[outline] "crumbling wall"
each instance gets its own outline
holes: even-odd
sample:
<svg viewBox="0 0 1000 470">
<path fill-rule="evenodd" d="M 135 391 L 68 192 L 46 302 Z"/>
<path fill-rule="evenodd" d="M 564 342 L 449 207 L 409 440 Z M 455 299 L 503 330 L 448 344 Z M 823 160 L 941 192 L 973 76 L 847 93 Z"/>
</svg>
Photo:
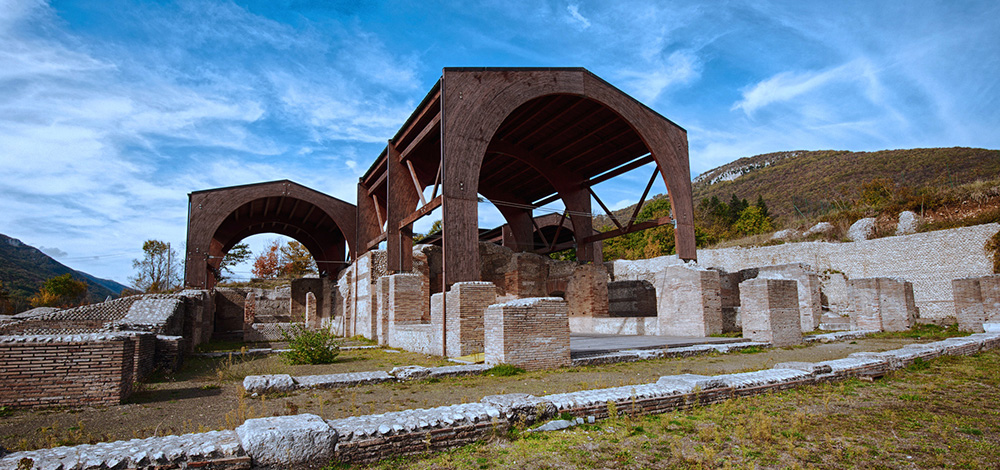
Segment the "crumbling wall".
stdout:
<svg viewBox="0 0 1000 470">
<path fill-rule="evenodd" d="M 607 283 L 608 301 L 608 312 L 610 317 L 656 317 L 656 289 L 649 281 L 641 280 L 626 280 Z"/>
<path fill-rule="evenodd" d="M 570 335 L 567 306 L 563 299 L 552 297 L 513 300 L 507 303 L 490 305 L 485 312 L 485 360 L 488 365 L 509 364 L 531 370 L 556 368 L 570 365 Z"/>
</svg>

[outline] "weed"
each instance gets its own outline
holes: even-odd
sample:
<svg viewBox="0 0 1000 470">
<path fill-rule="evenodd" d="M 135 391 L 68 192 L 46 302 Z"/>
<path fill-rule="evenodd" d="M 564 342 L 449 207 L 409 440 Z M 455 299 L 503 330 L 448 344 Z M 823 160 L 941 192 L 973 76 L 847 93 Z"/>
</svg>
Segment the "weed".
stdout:
<svg viewBox="0 0 1000 470">
<path fill-rule="evenodd" d="M 518 375 L 527 372 L 523 369 L 509 364 L 499 364 L 489 369 L 485 372 L 486 375 L 490 375 L 498 377 L 504 377 Z"/>
</svg>

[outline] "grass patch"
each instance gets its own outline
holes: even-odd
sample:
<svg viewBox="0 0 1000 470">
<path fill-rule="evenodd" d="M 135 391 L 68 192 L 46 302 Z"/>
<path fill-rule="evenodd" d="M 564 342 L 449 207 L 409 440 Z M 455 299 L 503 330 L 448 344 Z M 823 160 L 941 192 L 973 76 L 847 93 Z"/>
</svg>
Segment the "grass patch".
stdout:
<svg viewBox="0 0 1000 470">
<path fill-rule="evenodd" d="M 945 327 L 933 324 L 918 324 L 909 330 L 897 332 L 882 332 L 871 334 L 870 337 L 883 339 L 890 338 L 924 339 L 929 340 L 940 340 L 952 337 L 968 336 L 970 333 L 958 331 L 958 324 L 952 324 Z"/>
<path fill-rule="evenodd" d="M 443 469 L 516 468 L 891 468 L 914 465 L 924 468 L 994 468 L 996 455 L 1000 455 L 1000 404 L 995 399 L 995 391 L 1000 385 L 1000 375 L 993 373 L 1000 365 L 1000 353 L 995 351 L 968 357 L 945 357 L 926 364 L 930 373 L 897 371 L 876 382 L 852 380 L 730 400 L 717 404 L 650 416 L 635 416 L 627 413 L 594 424 L 548 433 L 509 433 L 488 443 L 479 443 L 427 457 L 383 462 L 373 468 Z"/>
<path fill-rule="evenodd" d="M 508 364 L 499 364 L 485 371 L 485 375 L 490 375 L 498 377 L 505 377 L 518 375 L 526 372 L 525 369 L 521 368 Z"/>
</svg>

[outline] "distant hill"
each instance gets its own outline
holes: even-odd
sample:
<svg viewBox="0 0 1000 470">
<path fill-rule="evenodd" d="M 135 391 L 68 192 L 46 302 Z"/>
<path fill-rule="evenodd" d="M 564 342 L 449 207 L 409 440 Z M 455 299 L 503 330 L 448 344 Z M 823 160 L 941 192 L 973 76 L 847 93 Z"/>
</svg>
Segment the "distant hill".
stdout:
<svg viewBox="0 0 1000 470">
<path fill-rule="evenodd" d="M 743 158 L 704 173 L 695 178 L 693 184 L 694 204 L 698 205 L 701 200 L 715 196 L 722 202 L 728 202 L 734 193 L 738 198 L 754 202 L 759 194 L 763 197 L 773 216 L 787 221 L 802 217 L 815 217 L 827 212 L 837 204 L 858 197 L 860 185 L 876 178 L 890 178 L 897 186 L 920 187 L 952 187 L 981 180 L 995 180 L 1000 174 L 1000 150 L 992 150 L 969 148 L 930 148 L 865 152 L 856 152 L 836 150 L 779 152 Z"/>
<path fill-rule="evenodd" d="M 109 296 L 116 296 L 126 287 L 112 280 L 101 279 L 86 273 L 74 270 L 58 262 L 39 250 L 16 239 L 0 234 L 0 279 L 12 296 L 27 298 L 37 292 L 47 279 L 64 274 L 69 273 L 75 278 L 84 281 L 88 286 L 88 299 L 93 302 L 103 301 Z"/>
</svg>

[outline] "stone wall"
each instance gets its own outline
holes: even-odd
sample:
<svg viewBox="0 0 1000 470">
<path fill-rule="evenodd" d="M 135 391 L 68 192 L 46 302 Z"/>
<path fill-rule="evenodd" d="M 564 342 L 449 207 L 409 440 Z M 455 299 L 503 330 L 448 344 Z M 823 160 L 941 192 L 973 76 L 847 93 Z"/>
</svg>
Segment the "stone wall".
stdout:
<svg viewBox="0 0 1000 470">
<path fill-rule="evenodd" d="M 98 333 L 78 335 L 34 336 L 0 336 L 0 398 L 1 406 L 36 407 L 54 406 L 109 405 L 120 404 L 131 392 L 132 384 L 151 372 L 156 339 L 150 333 Z"/>
<path fill-rule="evenodd" d="M 758 277 L 765 277 L 789 279 L 797 282 L 800 320 L 802 332 L 810 332 L 818 328 L 822 315 L 821 283 L 819 277 L 809 266 L 799 263 L 760 267 L 758 271 Z"/>
<path fill-rule="evenodd" d="M 445 300 L 447 331 L 447 357 L 457 357 L 484 351 L 484 310 L 496 301 L 496 287 L 490 282 L 462 282 L 454 284 L 448 292 Z"/>
<path fill-rule="evenodd" d="M 570 335 L 567 304 L 562 299 L 554 297 L 520 299 L 501 304 L 495 304 L 488 307 L 485 312 L 485 360 L 488 365 L 509 364 L 531 370 L 556 368 L 570 365 Z"/>
<path fill-rule="evenodd" d="M 912 282 L 916 305 L 919 309 L 922 321 L 942 321 L 954 315 L 951 279 L 992 275 L 992 263 L 983 250 L 988 238 L 1000 231 L 1000 224 L 992 223 L 983 225 L 846 243 L 806 242 L 754 248 L 733 248 L 698 251 L 699 265 L 719 267 L 731 272 L 754 267 L 795 263 L 806 263 L 819 273 L 828 272 L 841 272 L 849 279 L 880 277 L 901 278 Z M 614 261 L 614 279 L 618 279 L 620 261 Z M 674 259 L 666 262 L 679 262 Z"/>
</svg>

